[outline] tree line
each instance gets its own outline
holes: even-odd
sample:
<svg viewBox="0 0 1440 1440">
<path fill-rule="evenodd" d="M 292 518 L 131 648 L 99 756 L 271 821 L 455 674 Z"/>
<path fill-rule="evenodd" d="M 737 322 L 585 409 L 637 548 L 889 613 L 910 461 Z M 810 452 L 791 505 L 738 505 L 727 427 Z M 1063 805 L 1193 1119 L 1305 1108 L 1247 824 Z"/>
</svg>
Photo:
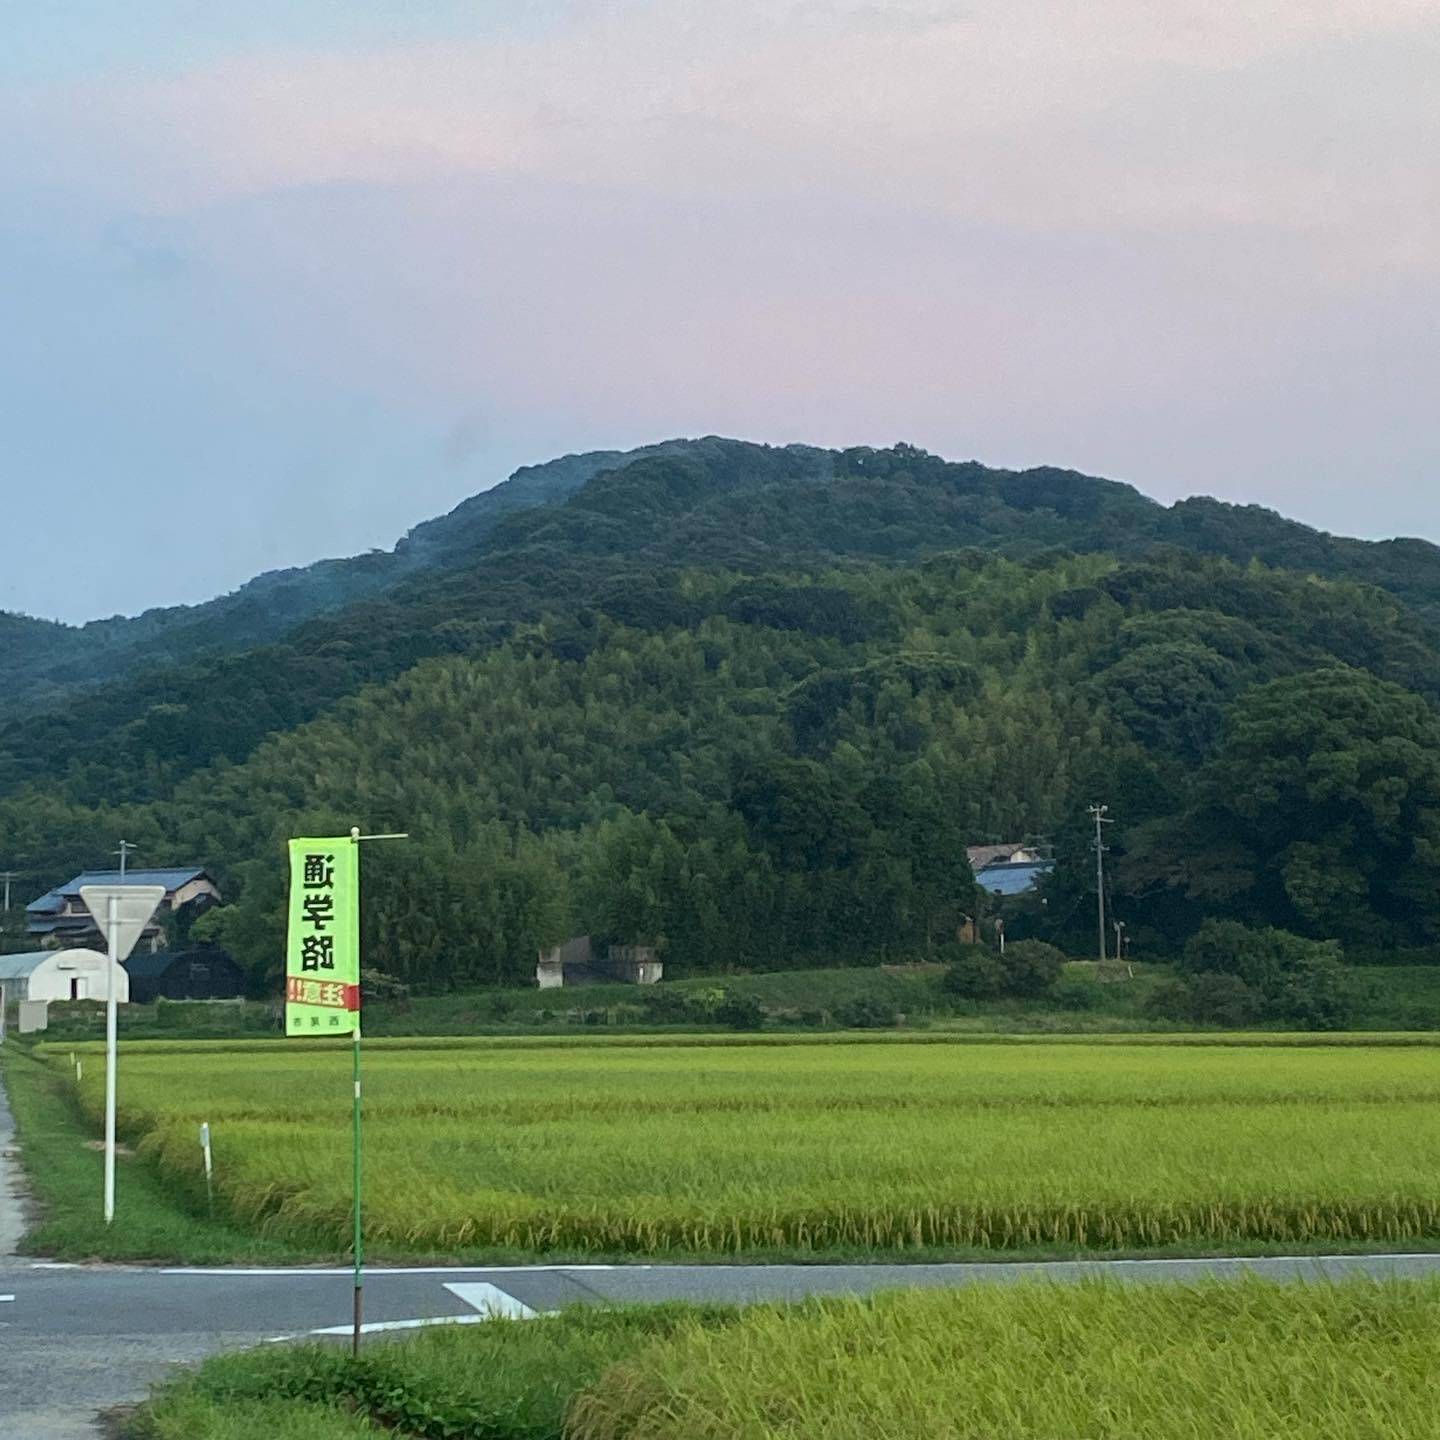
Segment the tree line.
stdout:
<svg viewBox="0 0 1440 1440">
<path fill-rule="evenodd" d="M 366 855 L 366 952 L 374 967 L 420 988 L 442 989 L 526 979 L 539 949 L 573 933 L 660 947 L 673 973 L 901 960 L 932 954 L 983 906 L 965 861 L 966 844 L 1047 834 L 1060 862 L 1046 890 L 1017 915 L 1015 935 L 1088 949 L 1094 893 L 1084 806 L 1103 798 L 1116 818 L 1113 901 L 1143 951 L 1168 955 L 1216 916 L 1375 950 L 1432 944 L 1440 922 L 1440 647 L 1427 623 L 1380 590 L 1168 550 L 1139 562 L 1051 551 L 1019 559 L 962 549 L 907 563 L 872 561 L 758 571 L 719 566 L 615 570 L 576 597 L 409 665 L 260 742 L 242 762 L 170 763 L 183 738 L 153 718 L 136 758 L 142 780 L 116 803 L 97 803 L 78 771 L 66 782 L 34 781 L 0 801 L 0 836 L 35 892 L 104 857 L 122 832 L 150 863 L 207 863 L 230 903 L 201 921 L 196 932 L 229 946 L 262 984 L 280 966 L 285 838 L 366 827 L 409 830 L 411 842 Z M 284 667 L 256 695 L 283 708 Z"/>
</svg>

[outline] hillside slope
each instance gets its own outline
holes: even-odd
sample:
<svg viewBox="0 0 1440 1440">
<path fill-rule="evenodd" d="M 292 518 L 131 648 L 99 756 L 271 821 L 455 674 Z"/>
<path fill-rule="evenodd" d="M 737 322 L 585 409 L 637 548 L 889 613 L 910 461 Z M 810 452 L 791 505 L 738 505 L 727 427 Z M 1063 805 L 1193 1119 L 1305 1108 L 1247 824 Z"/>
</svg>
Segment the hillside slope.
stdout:
<svg viewBox="0 0 1440 1440">
<path fill-rule="evenodd" d="M 300 623 L 382 593 L 418 570 L 462 563 L 504 516 L 567 496 L 605 468 L 624 462 L 627 452 L 597 450 L 519 469 L 507 480 L 464 501 L 449 514 L 418 525 L 389 552 L 376 552 L 262 574 L 229 594 L 197 605 L 156 608 L 134 617 L 113 617 L 76 627 L 0 612 L 0 716 L 37 710 L 83 688 L 145 669 L 273 642 Z M 631 454 L 649 454 L 663 447 L 647 447 Z"/>
<path fill-rule="evenodd" d="M 4 693 L 29 695 L 28 711 L 0 723 L 0 793 L 42 779 L 81 801 L 143 799 L 216 760 L 241 761 L 267 736 L 300 724 L 366 684 L 389 680 L 427 656 L 480 653 L 549 608 L 624 596 L 626 605 L 643 608 L 660 571 L 699 565 L 763 570 L 872 560 L 900 563 L 961 546 L 1026 556 L 1052 549 L 1142 557 L 1162 546 L 1384 585 L 1423 615 L 1440 615 L 1440 549 L 1418 541 L 1375 543 L 1331 538 L 1266 511 L 1198 499 L 1161 507 L 1127 485 L 1049 468 L 1016 473 L 948 462 L 909 447 L 834 452 L 794 446 L 779 449 L 713 438 L 670 442 L 626 454 L 601 451 L 532 468 L 413 532 L 395 551 L 262 580 L 211 606 L 121 623 L 110 646 L 74 648 L 95 627 L 61 633 L 23 621 Z M 46 708 L 35 697 L 94 673 L 98 671 L 121 677 Z"/>
</svg>

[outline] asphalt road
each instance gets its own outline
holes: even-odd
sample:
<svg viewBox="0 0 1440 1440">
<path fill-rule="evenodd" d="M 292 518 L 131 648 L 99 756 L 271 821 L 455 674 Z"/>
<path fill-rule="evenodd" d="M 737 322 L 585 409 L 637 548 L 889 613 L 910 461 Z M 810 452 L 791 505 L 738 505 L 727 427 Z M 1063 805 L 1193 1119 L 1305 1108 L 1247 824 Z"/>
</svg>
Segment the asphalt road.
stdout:
<svg viewBox="0 0 1440 1440">
<path fill-rule="evenodd" d="M 348 1333 L 352 1303 L 351 1274 L 343 1269 L 219 1270 L 57 1266 L 11 1259 L 0 1263 L 0 1322 L 0 1434 L 8 1440 L 72 1440 L 96 1436 L 95 1412 L 139 1397 L 176 1363 L 191 1362 L 218 1351 L 315 1334 Z M 372 1334 L 414 1329 L 418 1322 L 481 1323 L 492 1315 L 540 1313 L 567 1305 L 678 1300 L 737 1302 L 797 1299 L 807 1295 L 863 1293 L 883 1288 L 952 1286 L 1040 1277 L 1062 1282 L 1099 1274 L 1143 1284 L 1249 1272 L 1286 1280 L 1440 1273 L 1440 1255 L 917 1265 L 785 1266 L 593 1266 L 374 1270 L 366 1275 L 366 1320 Z"/>
</svg>

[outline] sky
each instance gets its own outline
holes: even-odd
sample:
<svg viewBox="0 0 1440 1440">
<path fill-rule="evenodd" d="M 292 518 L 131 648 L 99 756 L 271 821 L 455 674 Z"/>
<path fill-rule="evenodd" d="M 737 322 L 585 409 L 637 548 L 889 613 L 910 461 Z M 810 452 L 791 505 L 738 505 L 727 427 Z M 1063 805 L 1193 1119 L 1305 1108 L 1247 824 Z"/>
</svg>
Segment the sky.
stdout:
<svg viewBox="0 0 1440 1440">
<path fill-rule="evenodd" d="M 715 433 L 779 443 L 919 445 L 950 457 L 1018 467 L 1046 462 L 1126 480 L 1166 502 L 1196 492 L 1265 505 L 1342 534 L 1440 536 L 1440 9 L 1430 0 L 429 0 L 125 0 L 5 0 L 0 28 L 0 607 L 72 621 L 209 598 L 265 570 L 382 546 L 523 465 L 572 451 Z"/>
</svg>

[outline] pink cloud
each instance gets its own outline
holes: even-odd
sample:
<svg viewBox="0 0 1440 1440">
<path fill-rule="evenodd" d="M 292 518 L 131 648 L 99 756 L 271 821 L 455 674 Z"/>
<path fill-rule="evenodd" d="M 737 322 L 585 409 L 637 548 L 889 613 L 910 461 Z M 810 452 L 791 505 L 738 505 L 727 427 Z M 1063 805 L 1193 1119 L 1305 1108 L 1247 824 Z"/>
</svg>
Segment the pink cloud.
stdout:
<svg viewBox="0 0 1440 1440">
<path fill-rule="evenodd" d="M 1306 477 L 1366 454 L 1372 391 L 1330 394 L 1305 365 L 1320 356 L 1335 375 L 1378 376 L 1392 402 L 1385 434 L 1413 434 L 1439 372 L 1415 321 L 1440 284 L 1435 170 L 1440 114 L 1429 97 L 1440 52 L 1440 19 L 1429 0 L 1147 4 L 1139 0 L 833 3 L 667 0 L 667 4 L 577 4 L 571 21 L 542 37 L 348 56 L 274 53 L 159 81 L 29 98 L 10 126 L 11 171 L 95 208 L 167 217 L 185 253 L 208 345 L 256 357 L 278 387 L 298 392 L 319 380 L 428 416 L 480 417 L 500 446 L 520 423 L 597 444 L 711 430 L 839 442 L 912 438 L 946 451 L 1016 462 L 1052 460 L 1167 478 L 1151 487 L 1242 488 L 1304 444 Z"/>
<path fill-rule="evenodd" d="M 488 174 L 600 185 L 678 197 L 851 189 L 869 199 L 1033 229 L 1150 230 L 1199 225 L 1269 225 L 1329 236 L 1330 249 L 1344 250 L 1347 227 L 1356 249 L 1423 264 L 1434 202 L 1416 216 L 1440 134 L 1440 112 L 1427 98 L 1440 48 L 1440 16 L 1428 0 L 1262 0 L 1154 5 L 1145 0 L 977 0 L 965 5 L 668 1 L 664 4 L 577 4 L 568 23 L 541 36 L 359 55 L 279 54 L 85 96 L 57 126 L 70 133 L 77 176 L 103 154 L 109 175 L 146 203 L 167 210 L 289 186 L 347 181 L 390 184 Z M 1346 90 L 1365 99 L 1337 114 L 1337 96 Z M 1337 226 L 1337 198 L 1350 212 L 1348 227 Z"/>
</svg>

